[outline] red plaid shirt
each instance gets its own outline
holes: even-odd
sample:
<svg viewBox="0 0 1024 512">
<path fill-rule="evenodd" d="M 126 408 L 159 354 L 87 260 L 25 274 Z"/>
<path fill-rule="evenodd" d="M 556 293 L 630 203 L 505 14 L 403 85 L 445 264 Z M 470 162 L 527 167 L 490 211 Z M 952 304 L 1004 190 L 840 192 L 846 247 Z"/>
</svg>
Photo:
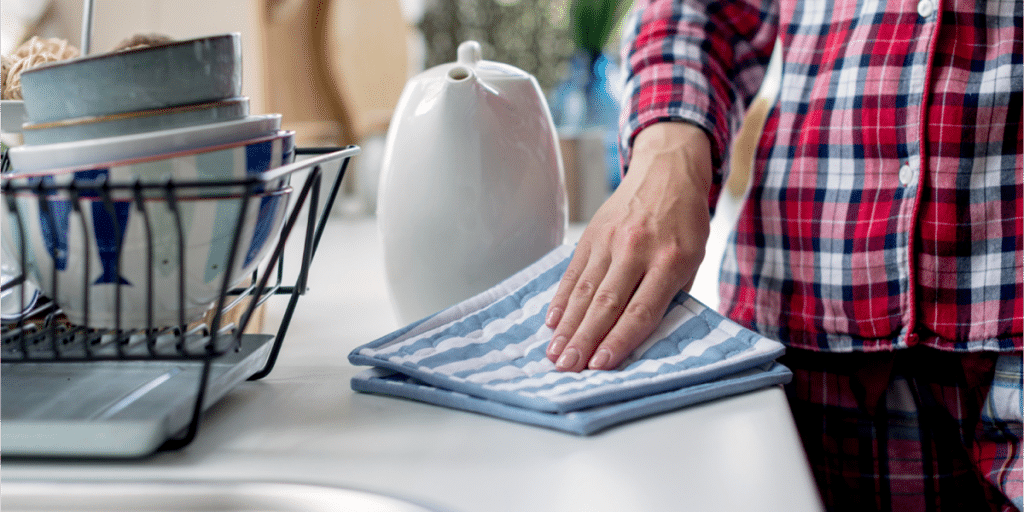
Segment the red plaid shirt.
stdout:
<svg viewBox="0 0 1024 512">
<path fill-rule="evenodd" d="M 780 95 L 765 125 L 756 160 L 752 188 L 723 262 L 720 309 L 740 323 L 797 347 L 826 351 L 881 351 L 921 344 L 947 350 L 1022 350 L 1022 220 L 1024 213 L 1022 130 L 1022 2 L 1018 0 L 891 0 L 887 1 L 753 0 L 639 0 L 625 32 L 624 57 L 627 69 L 622 132 L 624 162 L 628 162 L 631 141 L 642 128 L 661 120 L 685 120 L 704 127 L 716 148 L 714 202 L 720 188 L 729 141 L 760 84 L 777 38 L 785 61 Z"/>
</svg>

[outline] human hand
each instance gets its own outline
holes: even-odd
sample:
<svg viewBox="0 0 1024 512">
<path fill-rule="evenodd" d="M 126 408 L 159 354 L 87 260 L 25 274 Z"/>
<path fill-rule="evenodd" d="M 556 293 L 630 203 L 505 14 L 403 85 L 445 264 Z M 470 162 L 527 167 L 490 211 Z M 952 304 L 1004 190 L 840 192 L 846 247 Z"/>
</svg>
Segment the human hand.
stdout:
<svg viewBox="0 0 1024 512">
<path fill-rule="evenodd" d="M 681 289 L 689 290 L 704 255 L 710 224 L 708 197 L 712 177 L 710 143 L 702 129 L 687 123 L 667 122 L 648 126 L 635 137 L 629 170 L 614 193 L 597 211 L 580 238 L 572 259 L 549 306 L 545 324 L 555 330 L 546 354 L 559 370 L 613 369 L 650 335 L 660 322 L 671 300 Z"/>
</svg>

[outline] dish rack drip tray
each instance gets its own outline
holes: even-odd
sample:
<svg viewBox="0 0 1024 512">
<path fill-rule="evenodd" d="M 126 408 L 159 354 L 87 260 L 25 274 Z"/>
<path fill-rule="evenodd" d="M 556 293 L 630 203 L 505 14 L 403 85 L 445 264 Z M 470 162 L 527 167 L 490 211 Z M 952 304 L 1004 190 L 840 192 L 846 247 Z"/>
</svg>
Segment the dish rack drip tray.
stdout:
<svg viewBox="0 0 1024 512">
<path fill-rule="evenodd" d="M 3 455 L 97 457 L 135 457 L 147 455 L 157 450 L 170 438 L 188 427 L 193 416 L 197 387 L 204 366 L 192 363 L 169 361 L 99 361 L 95 362 L 4 364 L 0 378 L 0 393 L 2 397 Z M 266 364 L 274 339 L 273 335 L 243 335 L 240 348 L 212 361 L 202 408 L 207 409 L 232 389 Z"/>
<path fill-rule="evenodd" d="M 151 316 L 146 328 L 97 327 L 71 324 L 56 304 L 45 298 L 34 305 L 26 305 L 18 319 L 4 317 L 0 350 L 0 455 L 7 457 L 58 458 L 133 458 L 186 446 L 196 437 L 202 414 L 243 381 L 264 378 L 274 366 L 298 299 L 305 292 L 310 265 L 351 157 L 360 151 L 355 145 L 344 148 L 297 148 L 297 161 L 250 180 L 198 184 L 168 182 L 157 187 L 173 204 L 175 191 L 200 187 L 241 187 L 244 199 L 300 170 L 306 177 L 289 204 L 278 240 L 268 258 L 238 285 L 230 286 L 239 277 L 226 275 L 214 306 L 203 320 L 177 326 L 154 328 Z M 2 183 L 6 218 L 2 229 L 21 229 L 21 241 L 35 215 L 18 211 L 15 194 L 34 193 L 44 196 L 68 192 L 84 185 L 20 184 L 5 175 Z M 144 199 L 152 191 L 140 183 L 92 183 L 85 186 L 112 206 L 114 196 L 142 211 L 150 207 Z M 275 334 L 250 333 L 245 329 L 261 305 L 278 294 L 290 297 Z M 302 236 L 301 260 L 287 267 L 295 273 L 294 282 L 285 283 L 285 246 L 291 236 Z M 318 204 L 324 165 L 341 165 L 322 206 Z M 234 249 L 227 251 L 225 269 L 243 253 L 237 249 L 244 220 L 239 213 Z M 5 295 L 31 283 L 26 274 L 3 282 Z M 51 289 L 39 289 L 44 297 L 58 296 L 56 276 Z M 20 269 L 31 268 L 24 249 L 20 253 Z M 293 230 L 305 214 L 305 228 Z M 54 222 L 41 213 L 41 222 Z"/>
</svg>

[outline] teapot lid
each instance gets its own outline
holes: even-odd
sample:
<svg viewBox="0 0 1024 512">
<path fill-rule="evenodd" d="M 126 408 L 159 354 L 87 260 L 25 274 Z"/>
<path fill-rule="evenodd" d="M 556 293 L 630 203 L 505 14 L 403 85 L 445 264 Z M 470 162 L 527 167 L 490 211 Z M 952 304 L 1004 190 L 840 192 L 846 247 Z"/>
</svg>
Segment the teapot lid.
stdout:
<svg viewBox="0 0 1024 512">
<path fill-rule="evenodd" d="M 469 40 L 461 43 L 458 48 L 456 62 L 449 64 L 451 70 L 461 66 L 471 69 L 476 75 L 485 80 L 504 79 L 528 79 L 532 76 L 523 70 L 511 65 L 493 61 L 483 60 L 481 46 L 477 41 Z"/>
</svg>

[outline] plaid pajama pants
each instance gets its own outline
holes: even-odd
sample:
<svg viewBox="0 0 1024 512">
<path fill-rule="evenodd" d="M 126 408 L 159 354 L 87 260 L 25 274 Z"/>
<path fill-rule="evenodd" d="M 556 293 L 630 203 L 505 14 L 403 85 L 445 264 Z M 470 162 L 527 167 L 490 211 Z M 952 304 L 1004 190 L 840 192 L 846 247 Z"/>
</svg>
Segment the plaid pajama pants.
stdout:
<svg viewBox="0 0 1024 512">
<path fill-rule="evenodd" d="M 829 511 L 1018 511 L 1022 506 L 1021 354 L 951 353 L 923 347 L 884 353 L 818 353 L 790 348 L 780 360 L 794 372 L 793 380 L 785 389 L 824 503 Z"/>
</svg>

